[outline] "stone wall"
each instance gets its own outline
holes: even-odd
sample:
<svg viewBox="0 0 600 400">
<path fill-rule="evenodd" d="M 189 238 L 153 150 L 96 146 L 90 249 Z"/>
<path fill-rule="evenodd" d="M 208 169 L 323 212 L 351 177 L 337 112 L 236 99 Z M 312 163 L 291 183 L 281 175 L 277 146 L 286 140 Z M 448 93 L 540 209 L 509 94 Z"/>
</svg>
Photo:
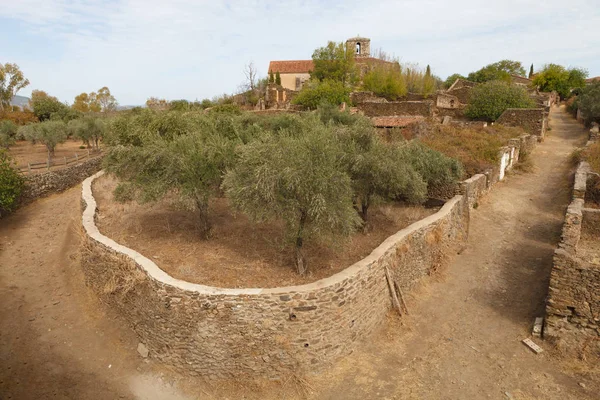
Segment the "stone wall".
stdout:
<svg viewBox="0 0 600 400">
<path fill-rule="evenodd" d="M 575 174 L 573 189 L 573 199 L 567 210 L 563 227 L 561 241 L 554 255 L 553 264 L 546 306 L 545 336 L 564 345 L 566 351 L 577 350 L 581 356 L 592 339 L 596 339 L 595 345 L 600 350 L 600 344 L 596 341 L 600 340 L 600 209 L 587 207 L 586 194 L 588 187 L 596 177 L 586 162 L 581 162 Z"/>
<path fill-rule="evenodd" d="M 20 205 L 28 204 L 38 198 L 47 196 L 53 193 L 61 192 L 78 184 L 91 175 L 99 171 L 101 168 L 102 157 L 96 157 L 68 167 L 58 170 L 35 174 L 27 175 L 24 189 L 20 201 Z"/>
<path fill-rule="evenodd" d="M 460 100 L 456 96 L 446 93 L 442 93 L 437 96 L 436 103 L 436 107 L 438 108 L 451 109 L 455 109 L 459 108 L 460 104 Z"/>
<path fill-rule="evenodd" d="M 432 116 L 433 110 L 433 101 L 429 100 L 425 101 L 403 101 L 382 103 L 374 102 L 365 102 L 357 105 L 359 111 L 363 112 L 367 117 L 392 116 L 415 116 L 417 115 L 427 117 Z"/>
<path fill-rule="evenodd" d="M 82 265 L 87 283 L 109 307 L 115 310 L 132 328 L 150 351 L 150 356 L 190 374 L 219 378 L 259 375 L 277 379 L 291 372 L 301 374 L 326 369 L 330 364 L 349 354 L 364 340 L 384 323 L 391 306 L 391 299 L 385 274 L 385 267 L 406 295 L 425 278 L 443 266 L 447 259 L 468 237 L 470 210 L 493 184 L 486 175 L 477 175 L 460 184 L 460 194 L 453 197 L 435 214 L 417 222 L 389 237 L 367 257 L 335 275 L 307 285 L 275 288 L 224 289 L 185 282 L 171 277 L 150 259 L 102 235 L 95 224 L 97 208 L 92 192 L 93 181 L 104 173 L 100 172 L 84 181 L 82 191 L 83 225 L 87 235 L 86 250 L 82 252 Z"/>
<path fill-rule="evenodd" d="M 545 134 L 547 126 L 547 113 L 544 108 L 522 109 L 508 108 L 496 121 L 496 123 L 511 126 L 522 127 L 527 132 L 538 137 L 541 141 Z"/>
<path fill-rule="evenodd" d="M 468 104 L 471 96 L 472 88 L 474 87 L 468 86 L 461 86 L 461 87 L 450 89 L 446 92 L 446 94 L 454 96 L 459 99 L 460 103 L 464 105 Z"/>
</svg>

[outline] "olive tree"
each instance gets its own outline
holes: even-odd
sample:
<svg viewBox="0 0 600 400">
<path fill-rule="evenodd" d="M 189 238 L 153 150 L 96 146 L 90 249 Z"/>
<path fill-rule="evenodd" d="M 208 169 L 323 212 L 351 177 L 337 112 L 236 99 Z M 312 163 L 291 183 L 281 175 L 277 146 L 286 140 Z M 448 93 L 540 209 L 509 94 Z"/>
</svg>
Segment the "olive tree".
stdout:
<svg viewBox="0 0 600 400">
<path fill-rule="evenodd" d="M 23 126 L 21 131 L 24 135 L 26 139 L 35 143 L 39 142 L 46 146 L 48 153 L 48 158 L 52 158 L 54 155 L 56 146 L 61 143 L 65 142 L 67 138 L 67 126 L 63 121 L 57 120 L 50 120 L 39 123 Z"/>
<path fill-rule="evenodd" d="M 117 145 L 111 148 L 105 158 L 106 169 L 122 180 L 115 194 L 122 200 L 136 198 L 139 202 L 157 201 L 169 193 L 175 193 L 198 214 L 198 228 L 202 238 L 209 239 L 211 231 L 211 222 L 209 216 L 209 200 L 218 192 L 225 169 L 231 162 L 234 152 L 235 142 L 219 135 L 206 135 L 201 132 L 189 132 L 173 137 L 164 137 L 157 135 L 146 137 L 142 145 Z"/>
<path fill-rule="evenodd" d="M 600 123 L 600 83 L 594 83 L 582 89 L 581 93 L 577 99 L 577 105 L 585 119 L 588 124 L 595 121 Z"/>
<path fill-rule="evenodd" d="M 69 121 L 68 126 L 68 130 L 70 134 L 82 140 L 84 144 L 86 144 L 88 148 L 93 148 L 98 149 L 100 140 L 103 136 L 105 128 L 105 121 L 100 118 L 89 117 L 85 117 Z"/>
<path fill-rule="evenodd" d="M 236 165 L 228 171 L 224 179 L 223 186 L 227 195 L 234 206 L 257 221 L 272 219 L 283 219 L 286 223 L 287 233 L 294 243 L 295 263 L 298 274 L 306 274 L 308 266 L 303 250 L 304 240 L 322 235 L 347 235 L 356 228 L 360 220 L 353 208 L 351 180 L 345 169 L 344 154 L 339 141 L 331 132 L 331 128 L 322 124 L 318 119 L 314 118 L 305 125 L 302 132 L 283 130 L 240 148 Z"/>
<path fill-rule="evenodd" d="M 0 123 L 0 146 L 7 149 L 15 143 L 15 137 L 17 133 L 18 129 L 16 124 L 9 120 L 2 120 Z"/>
</svg>

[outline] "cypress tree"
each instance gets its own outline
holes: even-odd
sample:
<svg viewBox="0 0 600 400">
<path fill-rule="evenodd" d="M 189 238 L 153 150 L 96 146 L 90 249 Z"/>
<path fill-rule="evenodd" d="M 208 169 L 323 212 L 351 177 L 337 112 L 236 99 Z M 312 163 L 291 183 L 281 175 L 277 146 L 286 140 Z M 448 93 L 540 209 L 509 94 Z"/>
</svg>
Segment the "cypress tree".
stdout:
<svg viewBox="0 0 600 400">
<path fill-rule="evenodd" d="M 531 79 L 534 73 L 534 68 L 533 64 L 531 64 L 530 68 L 529 77 L 528 75 L 529 79 Z"/>
<path fill-rule="evenodd" d="M 277 70 L 275 78 L 275 82 L 277 85 L 281 85 L 281 78 L 279 70 L 278 72 Z"/>
<path fill-rule="evenodd" d="M 272 70 L 271 69 L 269 76 L 269 83 L 274 83 L 275 81 L 274 75 Z"/>
</svg>

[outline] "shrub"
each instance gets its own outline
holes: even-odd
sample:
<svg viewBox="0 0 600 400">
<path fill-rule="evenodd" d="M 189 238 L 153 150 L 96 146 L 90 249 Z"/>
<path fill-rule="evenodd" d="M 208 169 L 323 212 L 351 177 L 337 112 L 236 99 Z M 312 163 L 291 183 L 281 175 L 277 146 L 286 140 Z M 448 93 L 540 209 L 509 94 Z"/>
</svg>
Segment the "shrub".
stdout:
<svg viewBox="0 0 600 400">
<path fill-rule="evenodd" d="M 213 107 L 210 110 L 211 113 L 222 113 L 240 115 L 242 112 L 240 108 L 237 104 L 230 103 L 226 103 L 224 104 L 220 104 Z"/>
<path fill-rule="evenodd" d="M 400 97 L 406 95 L 407 89 L 401 69 L 400 64 L 387 65 L 383 64 L 381 65 L 377 65 L 369 70 L 365 75 L 363 79 L 363 89 L 372 92 L 378 96 L 384 97 L 389 100 L 395 100 Z"/>
<path fill-rule="evenodd" d="M 0 150 L 0 217 L 4 214 L 14 210 L 17 204 L 23 188 L 24 180 L 17 170 L 12 167 L 11 163 L 11 159 L 5 150 Z"/>
<path fill-rule="evenodd" d="M 495 121 L 507 108 L 532 108 L 536 106 L 534 101 L 530 98 L 526 90 L 520 87 L 501 81 L 490 81 L 477 86 L 472 89 L 470 101 L 465 111 L 465 115 L 469 118 L 490 121 Z"/>
<path fill-rule="evenodd" d="M 16 124 L 9 120 L 0 120 L 0 147 L 7 148 L 13 144 L 14 144 L 18 129 Z"/>
<path fill-rule="evenodd" d="M 344 102 L 350 103 L 349 95 L 351 90 L 340 81 L 326 80 L 322 82 L 316 81 L 311 81 L 306 85 L 303 88 L 292 101 L 293 104 L 301 105 L 310 109 L 316 109 L 319 105 L 326 104 L 338 105 Z"/>
<path fill-rule="evenodd" d="M 305 126 L 305 131 L 301 134 L 283 131 L 278 135 L 271 135 L 240 148 L 236 165 L 227 172 L 223 184 L 226 193 L 234 206 L 258 221 L 279 218 L 286 222 L 287 234 L 294 242 L 296 266 L 298 273 L 305 274 L 307 270 L 306 258 L 303 252 L 304 240 L 323 235 L 341 235 L 348 234 L 358 225 L 358 218 L 353 208 L 351 182 L 342 161 L 343 153 L 339 142 L 331 133 L 329 128 L 314 122 Z"/>
<path fill-rule="evenodd" d="M 403 156 L 422 177 L 427 184 L 427 189 L 429 193 L 436 193 L 444 188 L 456 185 L 458 180 L 461 179 L 464 173 L 461 163 L 457 160 L 430 148 L 418 141 L 412 141 L 401 148 Z"/>
<path fill-rule="evenodd" d="M 581 111 L 586 123 L 589 124 L 595 121 L 600 122 L 600 83 L 598 82 L 590 85 L 582 89 L 579 97 L 577 97 L 577 106 Z"/>
</svg>

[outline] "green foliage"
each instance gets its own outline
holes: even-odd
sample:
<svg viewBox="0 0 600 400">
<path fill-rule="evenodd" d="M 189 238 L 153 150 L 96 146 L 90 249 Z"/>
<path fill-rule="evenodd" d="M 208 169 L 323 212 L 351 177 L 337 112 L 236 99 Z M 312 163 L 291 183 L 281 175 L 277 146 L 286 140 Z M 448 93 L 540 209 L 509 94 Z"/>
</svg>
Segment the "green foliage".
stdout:
<svg viewBox="0 0 600 400">
<path fill-rule="evenodd" d="M 465 110 L 465 115 L 472 119 L 494 121 L 508 108 L 531 108 L 535 107 L 535 103 L 529 96 L 526 90 L 520 87 L 501 81 L 490 81 L 472 88 L 470 102 Z"/>
<path fill-rule="evenodd" d="M 556 91 L 562 99 L 569 97 L 570 93 L 572 89 L 581 88 L 585 87 L 585 79 L 588 75 L 586 70 L 579 68 L 575 68 L 567 69 L 561 65 L 553 64 L 548 64 L 534 77 L 533 82 L 541 91 L 547 92 Z"/>
<path fill-rule="evenodd" d="M 307 83 L 292 101 L 293 104 L 301 105 L 310 109 L 315 109 L 320 105 L 325 103 L 329 104 L 338 105 L 344 102 L 350 103 L 350 89 L 344 85 L 342 81 L 325 80 L 321 82 L 313 80 Z"/>
<path fill-rule="evenodd" d="M 416 141 L 412 141 L 401 148 L 403 157 L 420 175 L 427 184 L 427 189 L 429 193 L 435 192 L 446 187 L 455 185 L 459 179 L 461 179 L 464 173 L 461 163 L 455 159 L 447 156 L 426 146 L 422 142 Z"/>
<path fill-rule="evenodd" d="M 342 42 L 335 42 L 329 41 L 326 46 L 316 49 L 313 53 L 312 57 L 314 66 L 314 70 L 310 72 L 311 78 L 315 79 L 321 82 L 328 81 L 333 81 L 340 82 L 344 85 L 353 85 L 356 81 L 358 77 L 353 52 L 347 50 L 346 45 Z"/>
<path fill-rule="evenodd" d="M 454 82 L 459 79 L 467 80 L 465 79 L 468 79 L 460 74 L 456 73 L 451 75 L 444 81 L 444 82 L 443 86 L 447 89 L 451 87 Z"/>
<path fill-rule="evenodd" d="M 268 82 L 271 83 L 275 83 L 275 80 L 274 75 L 272 69 L 269 73 L 269 78 Z"/>
<path fill-rule="evenodd" d="M 17 64 L 8 63 L 4 64 L 0 64 L 0 109 L 1 111 L 9 109 L 11 101 L 18 91 L 29 85 L 29 80 L 25 78 Z"/>
<path fill-rule="evenodd" d="M 62 113 L 66 113 L 68 108 L 65 104 L 61 103 L 56 97 L 50 96 L 45 92 L 37 90 L 33 90 L 30 105 L 32 108 L 34 115 L 42 122 L 51 119 L 53 114 Z"/>
<path fill-rule="evenodd" d="M 584 118 L 587 124 L 595 121 L 600 123 L 600 82 L 596 82 L 587 86 L 581 90 L 581 94 L 577 98 L 576 105 L 581 111 Z"/>
<path fill-rule="evenodd" d="M 104 132 L 106 128 L 106 122 L 104 119 L 88 116 L 70 121 L 67 126 L 68 132 L 72 135 L 82 140 L 86 144 L 88 148 L 93 147 L 97 149 L 99 148 L 99 141 L 104 136 Z"/>
<path fill-rule="evenodd" d="M 226 174 L 223 184 L 226 193 L 234 206 L 258 221 L 280 218 L 286 222 L 287 232 L 295 241 L 297 271 L 303 275 L 307 269 L 306 259 L 302 251 L 303 241 L 313 236 L 348 234 L 357 226 L 358 220 L 352 204 L 352 192 L 351 181 L 344 168 L 343 153 L 339 142 L 324 125 L 314 122 L 304 125 L 304 131 L 300 136 L 295 132 L 282 131 L 277 135 L 270 135 L 259 141 L 255 141 L 240 149 L 238 163 Z"/>
<path fill-rule="evenodd" d="M 502 60 L 488 65 L 475 72 L 470 73 L 468 76 L 468 80 L 481 83 L 496 80 L 500 80 L 509 82 L 511 79 L 511 75 L 525 76 L 525 71 L 521 62 L 509 60 Z"/>
<path fill-rule="evenodd" d="M 533 64 L 531 64 L 528 77 L 530 79 L 532 79 L 534 74 L 534 68 Z"/>
<path fill-rule="evenodd" d="M 330 123 L 344 125 L 352 125 L 356 124 L 361 117 L 357 114 L 352 114 L 347 110 L 341 111 L 338 106 L 326 103 L 324 103 L 318 106 L 317 111 L 319 118 L 323 124 L 328 124 Z"/>
<path fill-rule="evenodd" d="M 240 115 L 241 111 L 240 107 L 236 104 L 220 104 L 211 108 L 210 111 L 212 113 L 220 113 L 233 114 Z"/>
<path fill-rule="evenodd" d="M 281 72 L 277 71 L 275 77 L 275 82 L 277 85 L 281 85 L 281 78 L 280 73 Z"/>
<path fill-rule="evenodd" d="M 106 169 L 121 179 L 129 187 L 122 187 L 117 190 L 128 193 L 129 198 L 136 198 L 142 202 L 155 201 L 172 192 L 176 194 L 193 209 L 198 213 L 198 228 L 203 238 L 209 238 L 211 230 L 211 223 L 209 217 L 209 201 L 218 191 L 222 175 L 232 159 L 235 143 L 221 136 L 215 135 L 207 135 L 200 131 L 173 136 L 163 136 L 156 135 L 146 137 L 143 146 L 126 146 L 120 145 L 112 147 L 105 158 Z M 123 193 L 116 192 L 123 199 Z"/>
<path fill-rule="evenodd" d="M 384 97 L 389 100 L 394 100 L 407 94 L 407 90 L 406 86 L 400 65 L 396 63 L 392 65 L 378 64 L 373 67 L 367 72 L 363 78 L 363 89 L 372 92 L 378 96 Z"/>
<path fill-rule="evenodd" d="M 431 73 L 431 69 L 429 65 L 427 65 L 425 74 L 423 80 L 423 87 L 422 94 L 426 96 L 429 96 L 435 93 L 436 89 L 436 82 L 434 78 Z"/>
<path fill-rule="evenodd" d="M 11 159 L 7 152 L 7 151 L 0 149 L 0 216 L 11 211 L 16 207 L 24 185 L 24 180 L 17 170 L 12 167 L 11 163 Z"/>
<path fill-rule="evenodd" d="M 193 107 L 191 103 L 186 100 L 174 100 L 170 102 L 169 109 L 172 111 L 188 111 Z"/>
<path fill-rule="evenodd" d="M 22 127 L 21 131 L 24 135 L 26 139 L 31 141 L 34 143 L 38 142 L 44 144 L 48 151 L 48 156 L 49 158 L 53 157 L 56 145 L 66 142 L 67 136 L 67 126 L 63 121 L 57 120 L 51 120 L 33 124 Z"/>
<path fill-rule="evenodd" d="M 9 120 L 0 120 L 0 147 L 8 149 L 12 145 L 15 143 L 15 138 L 17 134 L 18 128 L 16 124 Z"/>
</svg>

